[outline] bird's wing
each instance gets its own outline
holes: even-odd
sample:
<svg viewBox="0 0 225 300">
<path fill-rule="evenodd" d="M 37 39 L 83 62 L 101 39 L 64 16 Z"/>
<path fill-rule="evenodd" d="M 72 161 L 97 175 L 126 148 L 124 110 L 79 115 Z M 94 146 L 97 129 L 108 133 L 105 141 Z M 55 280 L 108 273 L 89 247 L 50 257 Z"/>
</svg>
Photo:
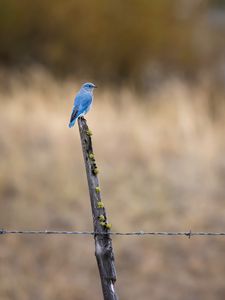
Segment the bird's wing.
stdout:
<svg viewBox="0 0 225 300">
<path fill-rule="evenodd" d="M 93 96 L 89 93 L 88 93 L 84 95 L 82 100 L 80 104 L 80 109 L 78 110 L 82 111 L 82 112 L 87 110 L 91 104 L 93 99 Z"/>
<path fill-rule="evenodd" d="M 88 107 L 91 104 L 92 100 L 92 95 L 89 93 L 79 92 L 76 97 L 74 101 L 74 107 L 78 107 L 79 109 L 79 110 L 84 107 Z"/>
</svg>

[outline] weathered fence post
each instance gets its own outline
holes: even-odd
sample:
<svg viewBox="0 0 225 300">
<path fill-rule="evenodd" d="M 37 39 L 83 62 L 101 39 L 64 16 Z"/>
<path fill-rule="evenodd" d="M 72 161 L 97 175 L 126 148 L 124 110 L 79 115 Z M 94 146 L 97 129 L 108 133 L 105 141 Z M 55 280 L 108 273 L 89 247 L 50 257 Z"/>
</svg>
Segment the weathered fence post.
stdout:
<svg viewBox="0 0 225 300">
<path fill-rule="evenodd" d="M 106 213 L 103 202 L 102 203 L 98 177 L 97 178 L 98 170 L 96 163 L 92 146 L 91 133 L 84 118 L 78 118 L 78 123 L 80 134 L 83 153 L 88 183 L 91 205 L 92 209 L 93 221 L 94 232 L 98 233 L 94 235 L 95 243 L 95 253 L 96 257 L 101 280 L 103 295 L 105 300 L 119 300 L 114 289 L 114 284 L 116 280 L 116 273 L 114 261 L 114 257 L 112 245 L 112 241 L 110 237 L 109 231 L 111 226 L 107 221 Z"/>
</svg>

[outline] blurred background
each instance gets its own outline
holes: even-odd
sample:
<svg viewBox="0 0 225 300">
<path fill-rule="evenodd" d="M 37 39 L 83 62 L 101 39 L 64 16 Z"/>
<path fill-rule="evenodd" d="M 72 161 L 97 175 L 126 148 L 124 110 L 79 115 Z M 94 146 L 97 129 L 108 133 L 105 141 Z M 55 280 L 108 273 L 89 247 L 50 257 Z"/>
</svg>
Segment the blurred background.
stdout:
<svg viewBox="0 0 225 300">
<path fill-rule="evenodd" d="M 189 231 L 225 231 L 225 52 L 225 0 L 126 0 L 122 1 L 96 0 L 53 0 L 0 0 L 0 224 L 1 228 L 12 229 L 92 230 L 92 220 L 85 173 L 77 125 L 71 131 L 67 127 L 75 93 L 83 82 L 92 81 L 100 87 L 95 92 L 95 104 L 86 118 L 92 131 L 95 154 L 100 172 L 101 190 L 113 231 Z M 225 299 L 225 262 L 223 258 L 225 247 L 223 238 L 194 237 L 190 239 L 170 237 L 113 237 L 113 241 L 118 277 L 116 288 L 121 299 L 163 300 L 170 299 Z M 95 259 L 93 238 L 86 236 L 2 236 L 0 251 L 0 298 L 4 300 L 35 299 L 39 300 L 102 299 L 100 282 Z"/>
</svg>

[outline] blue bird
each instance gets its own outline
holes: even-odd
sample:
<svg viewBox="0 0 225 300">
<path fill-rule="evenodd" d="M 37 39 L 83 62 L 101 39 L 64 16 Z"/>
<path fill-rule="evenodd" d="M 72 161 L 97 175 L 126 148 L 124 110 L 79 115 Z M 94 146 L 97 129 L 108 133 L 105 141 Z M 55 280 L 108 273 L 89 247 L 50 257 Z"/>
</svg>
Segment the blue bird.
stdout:
<svg viewBox="0 0 225 300">
<path fill-rule="evenodd" d="M 81 88 L 77 94 L 75 98 L 71 116 L 69 126 L 69 128 L 73 127 L 78 117 L 84 116 L 90 109 L 93 101 L 93 89 L 98 87 L 92 83 L 88 82 L 88 83 L 83 84 Z"/>
</svg>

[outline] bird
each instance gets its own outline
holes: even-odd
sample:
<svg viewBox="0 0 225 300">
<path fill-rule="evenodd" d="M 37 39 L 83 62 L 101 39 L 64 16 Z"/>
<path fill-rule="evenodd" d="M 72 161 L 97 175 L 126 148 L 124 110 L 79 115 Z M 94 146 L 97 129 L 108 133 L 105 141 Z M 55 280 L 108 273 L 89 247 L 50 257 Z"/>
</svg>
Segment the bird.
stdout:
<svg viewBox="0 0 225 300">
<path fill-rule="evenodd" d="M 90 109 L 93 102 L 93 92 L 95 88 L 97 88 L 98 87 L 94 84 L 90 82 L 88 82 L 83 84 L 75 97 L 74 103 L 73 107 L 69 124 L 69 128 L 73 127 L 78 117 L 84 116 Z"/>
</svg>

